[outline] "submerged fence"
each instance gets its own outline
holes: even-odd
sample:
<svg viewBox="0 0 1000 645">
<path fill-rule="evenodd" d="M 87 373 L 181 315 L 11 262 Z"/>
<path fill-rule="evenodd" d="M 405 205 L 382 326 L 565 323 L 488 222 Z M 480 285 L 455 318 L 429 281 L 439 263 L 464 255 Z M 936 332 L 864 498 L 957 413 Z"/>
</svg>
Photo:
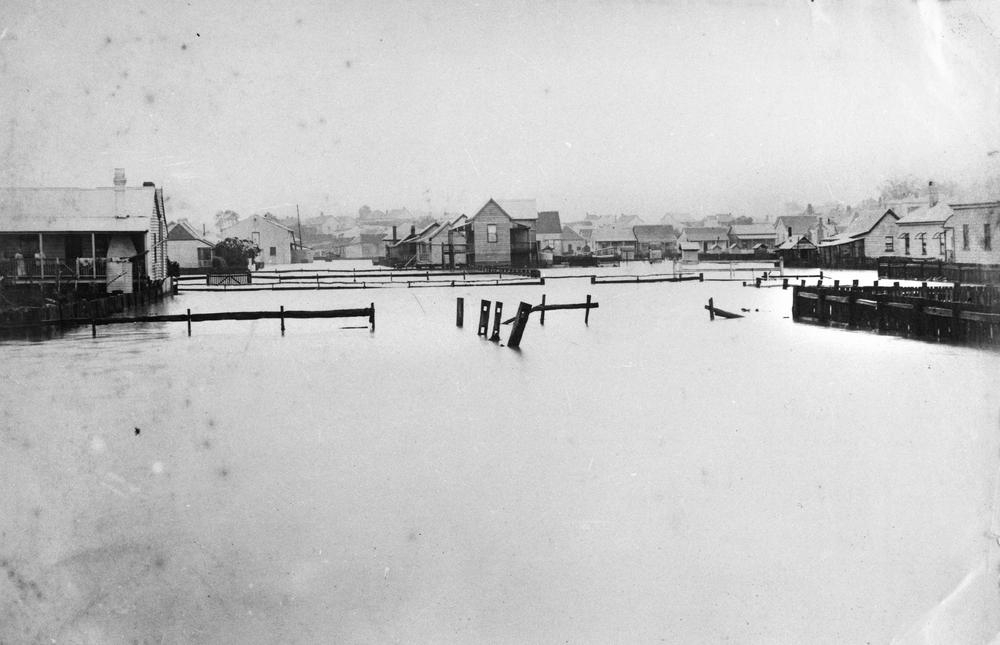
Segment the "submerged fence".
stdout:
<svg viewBox="0 0 1000 645">
<path fill-rule="evenodd" d="M 92 318 L 105 318 L 111 315 L 160 302 L 164 297 L 172 293 L 170 279 L 151 283 L 149 287 L 130 293 L 116 293 L 97 298 L 64 303 L 53 303 L 38 307 L 20 307 L 0 311 L 0 330 L 10 330 L 81 324 L 89 324 Z"/>
<path fill-rule="evenodd" d="M 797 286 L 793 288 L 792 319 L 798 322 L 806 322 L 897 334 L 927 340 L 942 340 L 982 346 L 1000 346 L 1000 288 L 962 285 L 945 287 L 849 287 Z"/>
<path fill-rule="evenodd" d="M 399 270 L 378 269 L 374 270 L 288 270 L 233 274 L 216 274 L 208 276 L 182 276 L 178 283 L 180 291 L 261 291 L 396 288 L 542 285 L 546 282 L 538 270 L 495 268 L 488 270 L 471 269 L 464 271 Z"/>
</svg>

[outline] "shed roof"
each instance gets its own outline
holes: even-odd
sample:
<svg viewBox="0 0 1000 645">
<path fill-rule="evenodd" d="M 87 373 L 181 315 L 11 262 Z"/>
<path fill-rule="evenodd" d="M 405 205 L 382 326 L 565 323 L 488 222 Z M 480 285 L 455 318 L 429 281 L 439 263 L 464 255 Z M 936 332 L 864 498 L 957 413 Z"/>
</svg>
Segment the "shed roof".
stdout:
<svg viewBox="0 0 1000 645">
<path fill-rule="evenodd" d="M 679 246 L 682 251 L 700 251 L 700 245 L 694 242 L 682 242 Z"/>
</svg>

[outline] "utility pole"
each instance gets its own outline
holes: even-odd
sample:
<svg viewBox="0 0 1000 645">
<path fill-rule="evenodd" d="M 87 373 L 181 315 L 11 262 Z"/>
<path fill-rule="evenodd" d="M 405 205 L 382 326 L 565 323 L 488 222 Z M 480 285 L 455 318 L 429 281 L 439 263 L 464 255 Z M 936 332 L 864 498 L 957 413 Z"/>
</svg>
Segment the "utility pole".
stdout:
<svg viewBox="0 0 1000 645">
<path fill-rule="evenodd" d="M 298 225 L 298 229 L 300 249 L 304 248 L 304 242 L 303 244 L 301 225 L 301 220 L 299 210 L 299 206 L 300 205 L 296 204 L 296 208 Z"/>
</svg>

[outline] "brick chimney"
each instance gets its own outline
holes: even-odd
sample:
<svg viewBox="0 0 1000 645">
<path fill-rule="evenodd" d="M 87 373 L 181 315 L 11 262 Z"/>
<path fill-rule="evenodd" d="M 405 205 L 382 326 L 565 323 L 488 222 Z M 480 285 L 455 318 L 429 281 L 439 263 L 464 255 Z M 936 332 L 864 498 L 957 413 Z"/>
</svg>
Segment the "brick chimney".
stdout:
<svg viewBox="0 0 1000 645">
<path fill-rule="evenodd" d="M 115 168 L 115 171 L 113 184 L 116 191 L 121 191 L 125 189 L 126 184 L 126 180 L 124 168 Z"/>
<path fill-rule="evenodd" d="M 933 181 L 929 181 L 928 186 L 928 192 L 929 206 L 933 207 L 938 204 L 939 199 L 938 190 Z"/>
</svg>

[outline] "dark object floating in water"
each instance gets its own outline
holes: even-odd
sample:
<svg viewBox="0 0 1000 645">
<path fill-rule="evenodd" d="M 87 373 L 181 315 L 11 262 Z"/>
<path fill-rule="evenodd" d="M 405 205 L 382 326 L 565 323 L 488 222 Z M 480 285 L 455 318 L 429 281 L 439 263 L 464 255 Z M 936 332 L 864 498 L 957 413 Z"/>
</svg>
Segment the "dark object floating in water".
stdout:
<svg viewBox="0 0 1000 645">
<path fill-rule="evenodd" d="M 136 427 L 135 426 L 134 431 L 135 436 L 139 436 L 141 432 L 140 428 Z"/>
<path fill-rule="evenodd" d="M 710 320 L 714 320 L 717 315 L 723 318 L 731 319 L 736 318 L 742 318 L 742 315 L 726 311 L 715 307 L 713 299 L 710 297 L 708 304 L 704 308 L 709 311 L 710 316 Z"/>
</svg>

